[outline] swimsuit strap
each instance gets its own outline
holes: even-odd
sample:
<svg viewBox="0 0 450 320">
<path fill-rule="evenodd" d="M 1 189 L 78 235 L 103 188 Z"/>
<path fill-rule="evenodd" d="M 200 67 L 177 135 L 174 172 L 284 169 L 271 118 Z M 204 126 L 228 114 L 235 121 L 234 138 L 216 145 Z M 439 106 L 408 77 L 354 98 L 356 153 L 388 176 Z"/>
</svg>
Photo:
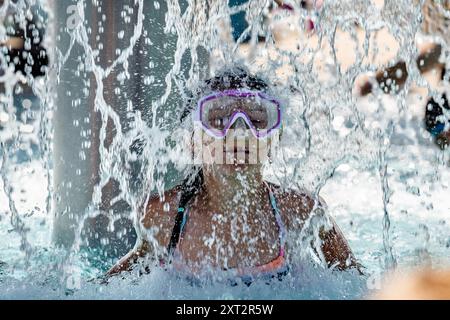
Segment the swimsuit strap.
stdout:
<svg viewBox="0 0 450 320">
<path fill-rule="evenodd" d="M 276 219 L 277 224 L 279 229 L 280 253 L 280 256 L 285 256 L 286 233 L 286 229 L 282 219 L 280 211 L 277 205 L 276 199 L 273 192 L 271 187 L 270 186 L 267 182 L 263 182 L 265 183 L 269 193 L 269 196 L 272 208 L 272 211 Z"/>
<path fill-rule="evenodd" d="M 167 249 L 168 253 L 169 259 L 171 259 L 177 246 L 179 242 L 180 237 L 183 231 L 187 218 L 187 211 L 184 207 L 179 207 L 178 210 L 177 215 L 175 219 L 175 223 L 173 228 L 172 233 L 169 244 Z"/>
</svg>

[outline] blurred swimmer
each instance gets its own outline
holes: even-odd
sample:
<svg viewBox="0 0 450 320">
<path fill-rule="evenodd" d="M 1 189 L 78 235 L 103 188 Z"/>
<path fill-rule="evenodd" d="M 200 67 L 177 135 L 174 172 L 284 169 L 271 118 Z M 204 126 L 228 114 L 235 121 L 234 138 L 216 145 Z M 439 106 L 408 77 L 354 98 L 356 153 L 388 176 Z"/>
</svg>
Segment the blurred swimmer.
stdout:
<svg viewBox="0 0 450 320">
<path fill-rule="evenodd" d="M 397 275 L 390 277 L 386 283 L 387 284 L 381 291 L 381 292 L 374 296 L 373 299 L 392 300 L 450 300 L 450 271 L 430 270 L 423 270 L 403 275 Z"/>
</svg>

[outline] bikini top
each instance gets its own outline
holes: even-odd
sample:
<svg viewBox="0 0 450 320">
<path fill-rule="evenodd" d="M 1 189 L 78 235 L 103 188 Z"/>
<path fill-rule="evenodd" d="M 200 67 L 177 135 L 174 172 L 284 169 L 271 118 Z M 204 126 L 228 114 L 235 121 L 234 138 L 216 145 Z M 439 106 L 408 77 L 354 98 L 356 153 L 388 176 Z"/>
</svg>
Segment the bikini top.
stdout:
<svg viewBox="0 0 450 320">
<path fill-rule="evenodd" d="M 272 278 L 276 276 L 279 278 L 288 272 L 288 267 L 286 261 L 285 251 L 286 237 L 286 229 L 282 220 L 281 215 L 276 202 L 276 199 L 269 185 L 265 183 L 268 190 L 273 215 L 274 215 L 278 226 L 279 232 L 280 249 L 278 257 L 269 263 L 252 267 L 243 267 L 235 269 L 236 275 L 241 278 L 246 279 L 263 276 L 269 276 Z M 169 245 L 168 250 L 169 263 L 171 263 L 178 246 L 181 241 L 186 224 L 189 216 L 189 208 L 179 207 Z"/>
</svg>

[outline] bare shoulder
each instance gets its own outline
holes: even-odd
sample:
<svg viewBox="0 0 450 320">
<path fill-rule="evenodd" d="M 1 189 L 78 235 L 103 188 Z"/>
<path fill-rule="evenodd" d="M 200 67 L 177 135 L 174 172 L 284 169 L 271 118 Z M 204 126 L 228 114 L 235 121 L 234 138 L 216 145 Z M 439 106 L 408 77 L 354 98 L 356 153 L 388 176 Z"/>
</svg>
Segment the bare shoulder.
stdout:
<svg viewBox="0 0 450 320">
<path fill-rule="evenodd" d="M 276 185 L 271 184 L 271 186 L 279 208 L 288 228 L 295 228 L 301 226 L 305 220 L 307 220 L 315 206 L 326 208 L 326 202 L 320 197 L 316 199 L 311 193 L 305 190 L 284 189 Z"/>
<path fill-rule="evenodd" d="M 153 231 L 156 239 L 161 245 L 165 245 L 169 242 L 171 229 L 172 230 L 176 215 L 181 188 L 179 186 L 165 192 L 163 198 L 156 194 L 151 196 L 148 201 L 146 207 L 145 212 L 141 220 L 141 224 L 145 229 Z"/>
<path fill-rule="evenodd" d="M 321 233 L 322 245 L 322 251 L 329 266 L 336 265 L 338 269 L 342 270 L 354 267 L 359 268 L 359 266 L 351 251 L 350 247 L 343 234 L 335 222 L 326 212 L 327 207 L 325 202 L 321 197 L 316 198 L 311 193 L 304 190 L 284 190 L 276 186 L 272 186 L 277 203 L 288 230 L 296 230 L 301 229 L 315 207 L 323 208 L 326 214 L 331 220 L 333 225 L 332 228 Z"/>
</svg>

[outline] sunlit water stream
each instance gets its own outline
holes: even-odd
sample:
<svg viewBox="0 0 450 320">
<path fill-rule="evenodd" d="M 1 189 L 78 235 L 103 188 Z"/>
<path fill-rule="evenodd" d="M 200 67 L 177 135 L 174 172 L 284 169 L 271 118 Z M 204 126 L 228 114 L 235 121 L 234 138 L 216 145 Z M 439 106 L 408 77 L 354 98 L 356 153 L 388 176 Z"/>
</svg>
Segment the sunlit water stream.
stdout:
<svg viewBox="0 0 450 320">
<path fill-rule="evenodd" d="M 358 1 L 326 1 L 321 9 L 307 11 L 294 4 L 295 13 L 281 10 L 269 12 L 269 1 L 250 1 L 240 7 L 228 8 L 226 1 L 130 0 L 106 0 L 50 1 L 19 0 L 5 2 L 0 15 L 5 16 L 12 10 L 24 13 L 31 4 L 48 13 L 45 20 L 47 31 L 44 42 L 51 60 L 46 76 L 37 80 L 17 75 L 2 59 L 4 91 L 1 96 L 0 225 L 0 299 L 234 299 L 353 299 L 366 297 L 378 288 L 384 272 L 427 264 L 436 267 L 450 265 L 450 245 L 449 154 L 436 146 L 422 124 L 427 97 L 448 89 L 448 81 L 433 87 L 419 72 L 415 61 L 417 54 L 416 42 L 424 38 L 421 27 L 423 19 L 420 1 Z M 140 278 L 132 274 L 103 285 L 91 280 L 101 275 L 125 252 L 134 245 L 127 242 L 133 230 L 113 224 L 126 217 L 142 237 L 139 221 L 141 204 L 145 202 L 150 190 L 161 193 L 179 182 L 190 167 L 183 163 L 182 131 L 174 119 L 181 110 L 184 97 L 207 73 L 236 63 L 243 64 L 276 84 L 275 88 L 285 103 L 285 122 L 278 157 L 263 169 L 267 179 L 286 187 L 307 189 L 325 199 L 329 211 L 343 231 L 363 269 L 364 275 L 328 270 L 306 254 L 284 281 L 267 284 L 263 281 L 235 287 L 213 282 L 195 286 L 170 271 L 157 270 Z M 396 96 L 378 92 L 360 99 L 355 92 L 355 78 L 398 60 L 406 61 L 410 76 L 404 88 Z M 227 38 L 227 17 L 241 9 L 246 10 L 251 32 L 265 35 L 266 43 L 239 46 Z M 15 117 L 14 89 L 18 82 L 28 82 L 39 102 L 31 130 Z M 110 218 L 106 233 L 97 230 L 88 241 L 83 227 L 100 213 Z M 433 40 L 443 44 L 443 61 L 450 61 L 448 38 L 437 30 L 432 30 Z M 310 18 L 315 23 L 316 30 L 308 34 L 302 30 Z M 74 218 L 58 220 L 62 212 L 71 212 Z M 138 139 L 142 149 L 137 156 L 132 147 Z M 449 17 L 450 13 L 438 5 L 441 15 Z M 60 247 L 73 232 L 73 240 Z M 73 228 L 63 229 L 60 224 L 71 224 Z M 17 21 L 25 21 L 25 16 L 18 14 Z M 28 13 L 42 15 L 42 10 Z M 0 36 L 7 34 L 0 28 Z"/>
</svg>

